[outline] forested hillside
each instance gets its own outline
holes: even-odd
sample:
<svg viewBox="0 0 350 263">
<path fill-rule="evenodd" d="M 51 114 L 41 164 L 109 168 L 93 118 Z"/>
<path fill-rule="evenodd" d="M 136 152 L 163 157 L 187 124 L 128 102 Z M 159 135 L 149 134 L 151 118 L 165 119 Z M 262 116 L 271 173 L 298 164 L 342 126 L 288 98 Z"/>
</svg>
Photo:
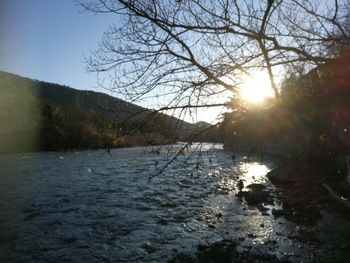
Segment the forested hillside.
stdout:
<svg viewBox="0 0 350 263">
<path fill-rule="evenodd" d="M 102 93 L 78 90 L 56 84 L 33 80 L 4 72 L 0 72 L 0 153 L 48 150 L 57 150 L 103 148 L 121 147 L 128 146 L 161 144 L 174 142 L 180 138 L 184 139 L 193 129 L 192 125 L 176 118 L 149 110 Z"/>
</svg>

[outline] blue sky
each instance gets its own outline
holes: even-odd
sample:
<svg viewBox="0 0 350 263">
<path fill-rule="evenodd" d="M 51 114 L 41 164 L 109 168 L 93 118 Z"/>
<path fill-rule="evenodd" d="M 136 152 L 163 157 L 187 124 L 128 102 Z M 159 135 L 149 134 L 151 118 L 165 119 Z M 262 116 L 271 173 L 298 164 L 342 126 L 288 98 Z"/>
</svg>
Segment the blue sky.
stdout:
<svg viewBox="0 0 350 263">
<path fill-rule="evenodd" d="M 0 3 L 0 70 L 5 71 L 40 80 L 62 84 L 81 89 L 92 89 L 96 90 L 97 83 L 95 75 L 86 73 L 84 58 L 84 54 L 88 56 L 92 50 L 96 48 L 103 33 L 108 27 L 116 21 L 114 16 L 110 15 L 95 15 L 91 13 L 85 12 L 71 0 L 1 0 Z"/>
<path fill-rule="evenodd" d="M 95 14 L 85 11 L 72 0 L 0 0 L 0 70 L 39 80 L 66 85 L 78 89 L 100 91 L 115 96 L 119 95 L 98 87 L 97 78 L 94 73 L 87 73 L 84 55 L 89 56 L 93 50 L 97 49 L 98 44 L 108 27 L 118 22 L 118 17 L 111 14 Z M 200 109 L 197 121 L 201 120 L 210 121 L 214 120 L 221 109 Z M 154 102 L 142 102 L 142 106 L 150 108 L 157 107 Z M 185 115 L 186 120 L 191 121 L 190 117 Z M 104 84 L 108 86 L 108 80 L 104 80 Z"/>
</svg>

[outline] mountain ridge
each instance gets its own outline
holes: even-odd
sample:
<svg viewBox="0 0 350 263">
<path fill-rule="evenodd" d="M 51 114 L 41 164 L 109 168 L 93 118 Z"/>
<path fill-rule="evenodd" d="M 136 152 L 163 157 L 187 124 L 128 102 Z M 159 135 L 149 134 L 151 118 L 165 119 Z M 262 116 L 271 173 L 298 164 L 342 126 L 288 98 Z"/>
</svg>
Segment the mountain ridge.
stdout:
<svg viewBox="0 0 350 263">
<path fill-rule="evenodd" d="M 0 71 L 0 104 L 2 109 L 0 113 L 0 152 L 13 152 L 45 150 L 65 150 L 72 149 L 105 148 L 173 143 L 179 139 L 184 140 L 196 129 L 196 124 L 191 124 L 180 119 L 139 106 L 101 92 L 86 90 L 78 90 L 68 86 L 23 77 L 16 74 Z"/>
</svg>

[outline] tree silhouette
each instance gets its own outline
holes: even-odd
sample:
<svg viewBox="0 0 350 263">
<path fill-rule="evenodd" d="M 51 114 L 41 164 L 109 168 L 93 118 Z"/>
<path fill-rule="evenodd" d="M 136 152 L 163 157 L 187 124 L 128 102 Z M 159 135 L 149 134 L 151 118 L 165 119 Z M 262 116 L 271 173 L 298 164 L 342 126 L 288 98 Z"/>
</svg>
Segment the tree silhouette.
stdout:
<svg viewBox="0 0 350 263">
<path fill-rule="evenodd" d="M 334 58 L 334 52 L 330 52 L 330 47 L 337 43 L 348 41 L 349 31 L 346 26 L 349 20 L 348 12 L 350 4 L 347 0 L 322 1 L 316 0 L 263 0 L 259 1 L 237 0 L 220 0 L 216 1 L 188 0 L 177 1 L 173 0 L 95 0 L 93 1 L 78 1 L 84 8 L 95 13 L 110 13 L 116 15 L 116 25 L 110 27 L 100 43 L 99 47 L 88 60 L 89 69 L 100 74 L 107 73 L 112 85 L 109 87 L 132 100 L 150 97 L 155 98 L 166 97 L 166 102 L 162 106 L 168 110 L 174 107 L 186 110 L 200 106 L 211 106 L 214 97 L 224 94 L 224 98 L 237 96 L 243 76 L 262 69 L 267 71 L 276 97 L 281 96 L 276 78 L 290 71 L 303 73 Z"/>
</svg>

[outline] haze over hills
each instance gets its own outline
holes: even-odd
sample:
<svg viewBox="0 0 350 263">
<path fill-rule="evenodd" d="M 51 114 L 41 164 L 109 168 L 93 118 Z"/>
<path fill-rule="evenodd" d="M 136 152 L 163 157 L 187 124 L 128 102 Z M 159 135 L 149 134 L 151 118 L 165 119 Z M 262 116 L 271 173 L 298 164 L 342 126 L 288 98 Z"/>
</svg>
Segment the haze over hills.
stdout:
<svg viewBox="0 0 350 263">
<path fill-rule="evenodd" d="M 172 143 L 180 139 L 185 140 L 195 131 L 206 126 L 202 122 L 198 125 L 189 123 L 170 116 L 147 109 L 100 92 L 77 90 L 69 87 L 26 78 L 0 71 L 0 152 L 19 152 L 49 150 L 85 149 L 94 148 L 105 148 Z"/>
</svg>

